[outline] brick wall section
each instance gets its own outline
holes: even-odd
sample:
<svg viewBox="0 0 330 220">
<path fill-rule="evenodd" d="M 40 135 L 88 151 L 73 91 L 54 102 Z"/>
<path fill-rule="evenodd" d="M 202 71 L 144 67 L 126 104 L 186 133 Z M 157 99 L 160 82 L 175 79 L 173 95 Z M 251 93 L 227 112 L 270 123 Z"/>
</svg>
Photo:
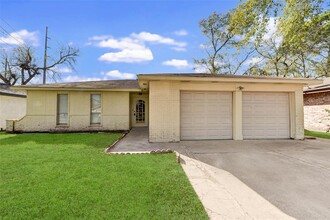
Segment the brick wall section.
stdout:
<svg viewBox="0 0 330 220">
<path fill-rule="evenodd" d="M 322 105 L 330 105 L 330 91 L 326 92 L 322 92 L 316 93 L 304 94 L 304 104 L 305 106 Z"/>
</svg>

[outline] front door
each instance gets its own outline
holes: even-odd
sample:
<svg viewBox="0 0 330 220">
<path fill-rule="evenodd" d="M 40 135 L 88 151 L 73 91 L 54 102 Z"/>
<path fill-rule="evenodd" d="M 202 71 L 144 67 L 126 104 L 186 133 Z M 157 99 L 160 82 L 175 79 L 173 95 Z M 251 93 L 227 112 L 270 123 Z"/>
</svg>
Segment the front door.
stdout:
<svg viewBox="0 0 330 220">
<path fill-rule="evenodd" d="M 132 120 L 132 126 L 135 127 L 140 127 L 147 126 L 148 124 L 148 105 L 147 98 L 145 97 L 134 97 L 132 100 L 131 106 Z"/>
</svg>

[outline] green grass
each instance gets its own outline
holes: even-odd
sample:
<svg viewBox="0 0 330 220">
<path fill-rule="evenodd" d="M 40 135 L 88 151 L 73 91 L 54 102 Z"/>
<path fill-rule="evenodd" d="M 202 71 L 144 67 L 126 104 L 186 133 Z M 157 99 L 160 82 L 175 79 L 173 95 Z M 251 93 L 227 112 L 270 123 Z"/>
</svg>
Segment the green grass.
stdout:
<svg viewBox="0 0 330 220">
<path fill-rule="evenodd" d="M 305 129 L 305 136 L 310 136 L 317 137 L 321 138 L 330 139 L 330 133 L 322 132 L 314 131 L 310 131 Z"/>
<path fill-rule="evenodd" d="M 0 219 L 204 219 L 208 218 L 204 209 L 183 171 L 180 165 L 176 163 L 174 154 L 151 155 L 107 155 L 103 153 L 103 149 L 119 138 L 120 134 L 30 134 L 12 135 L 0 133 Z"/>
</svg>

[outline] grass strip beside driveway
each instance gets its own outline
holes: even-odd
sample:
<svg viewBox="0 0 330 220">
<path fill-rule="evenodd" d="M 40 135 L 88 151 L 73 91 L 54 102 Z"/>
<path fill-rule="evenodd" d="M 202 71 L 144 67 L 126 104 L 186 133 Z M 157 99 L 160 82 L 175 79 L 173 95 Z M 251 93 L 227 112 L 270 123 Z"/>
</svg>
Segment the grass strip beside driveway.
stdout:
<svg viewBox="0 0 330 220">
<path fill-rule="evenodd" d="M 6 218 L 11 219 L 30 219 L 34 218 L 45 219 L 79 218 L 90 219 L 208 219 L 204 209 L 183 171 L 180 165 L 176 163 L 174 154 L 151 155 L 107 155 L 103 153 L 103 149 L 119 138 L 121 134 L 89 134 L 85 133 L 75 134 L 30 134 L 12 135 L 0 133 L 0 219 Z"/>
<path fill-rule="evenodd" d="M 320 138 L 330 139 L 330 133 L 322 132 L 314 131 L 306 130 L 305 128 L 305 136 L 319 137 Z"/>
</svg>

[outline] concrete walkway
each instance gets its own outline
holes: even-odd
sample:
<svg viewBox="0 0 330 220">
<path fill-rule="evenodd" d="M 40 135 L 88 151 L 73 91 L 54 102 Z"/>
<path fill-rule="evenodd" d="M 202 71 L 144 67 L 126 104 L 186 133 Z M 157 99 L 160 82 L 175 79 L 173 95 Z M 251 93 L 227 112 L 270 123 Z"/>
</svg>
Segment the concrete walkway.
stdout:
<svg viewBox="0 0 330 220">
<path fill-rule="evenodd" d="M 170 148 L 174 150 L 179 148 L 182 144 L 178 143 L 149 143 L 148 131 L 149 127 L 142 127 L 138 128 L 132 128 L 128 134 L 121 140 L 118 142 L 112 150 L 113 152 L 117 152 L 142 151 L 148 151 L 160 149 L 165 149 Z"/>
<path fill-rule="evenodd" d="M 197 160 L 194 153 L 191 148 L 195 146 L 200 150 L 204 146 L 213 146 L 219 149 L 219 141 L 182 141 L 178 143 L 148 143 L 148 128 L 133 128 L 124 138 L 115 145 L 111 152 L 142 152 L 160 149 L 171 149 L 177 151 L 180 156 L 180 161 L 183 168 L 192 185 L 209 215 L 210 219 L 282 219 L 294 219 L 281 211 L 237 178 L 227 171 L 214 167 Z M 241 145 L 240 141 L 224 140 L 220 144 L 226 146 Z"/>
<path fill-rule="evenodd" d="M 210 219 L 261 219 L 259 220 L 272 219 L 276 220 L 279 219 L 294 219 L 284 213 L 246 185 L 238 179 L 228 172 L 211 166 L 186 156 L 180 155 L 181 164 L 192 185 L 209 215 Z"/>
</svg>

